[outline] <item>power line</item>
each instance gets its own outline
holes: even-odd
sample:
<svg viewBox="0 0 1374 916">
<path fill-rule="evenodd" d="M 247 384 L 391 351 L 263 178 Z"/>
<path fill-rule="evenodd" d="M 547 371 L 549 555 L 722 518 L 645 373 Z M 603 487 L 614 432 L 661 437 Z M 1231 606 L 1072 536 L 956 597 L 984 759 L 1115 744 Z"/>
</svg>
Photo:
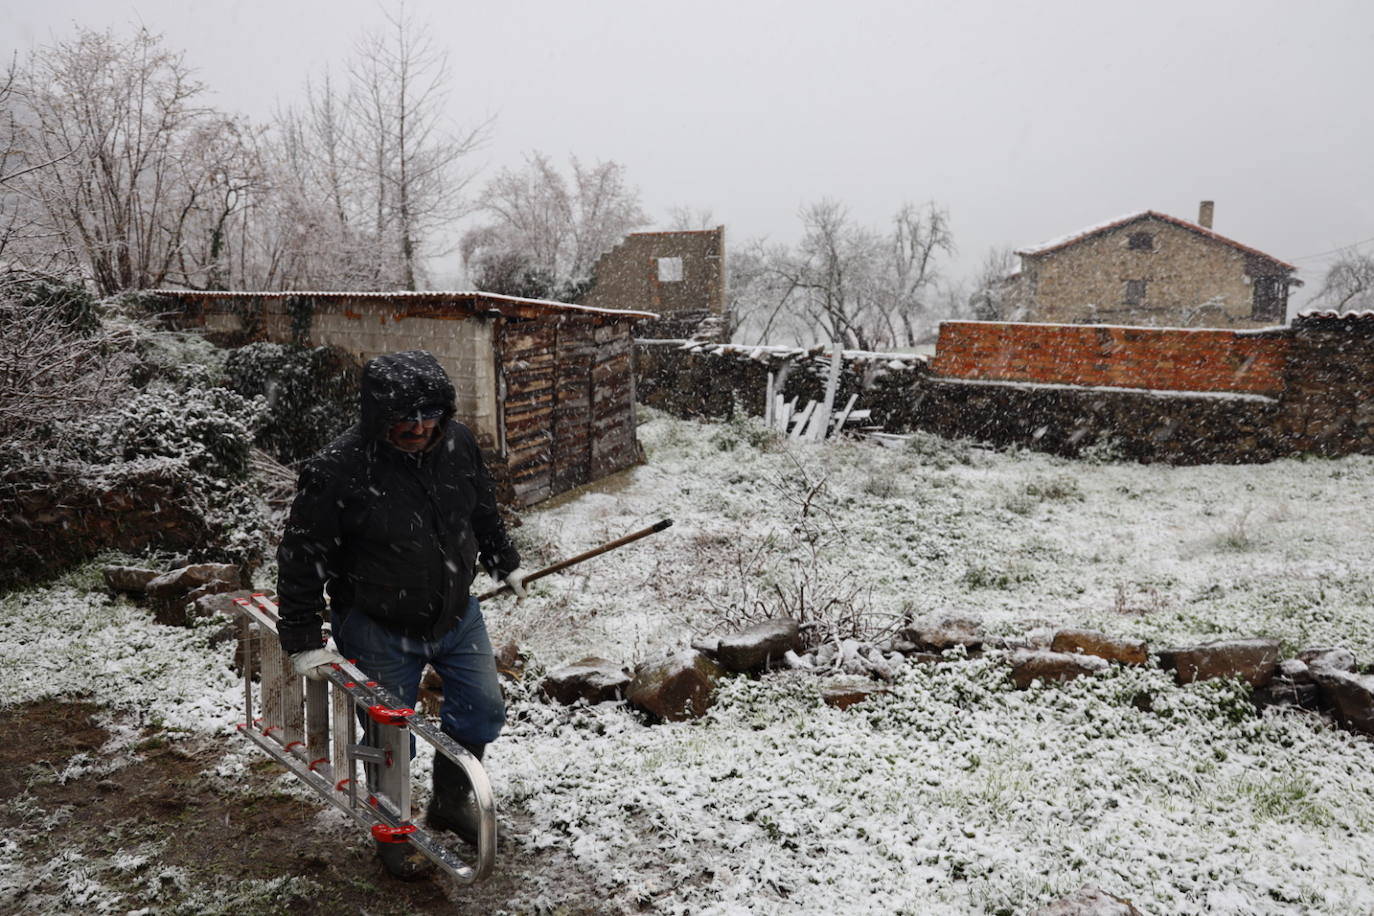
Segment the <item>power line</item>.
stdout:
<svg viewBox="0 0 1374 916">
<path fill-rule="evenodd" d="M 1293 261 L 1300 261 L 1318 258 L 1328 255 L 1342 252 L 1349 249 L 1356 248 L 1361 245 L 1374 241 L 1374 237 L 1370 237 L 1356 242 L 1334 248 L 1330 250 L 1298 257 L 1290 259 Z"/>
</svg>

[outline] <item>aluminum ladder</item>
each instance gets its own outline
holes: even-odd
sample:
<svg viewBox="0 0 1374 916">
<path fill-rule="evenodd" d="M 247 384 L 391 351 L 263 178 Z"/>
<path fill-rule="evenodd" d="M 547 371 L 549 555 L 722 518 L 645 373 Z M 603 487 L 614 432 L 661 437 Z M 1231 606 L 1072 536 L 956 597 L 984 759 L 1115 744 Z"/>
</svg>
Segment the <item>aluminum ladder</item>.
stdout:
<svg viewBox="0 0 1374 916">
<path fill-rule="evenodd" d="M 254 594 L 252 600 L 237 598 L 242 658 L 245 721 L 237 730 L 332 804 L 349 815 L 381 843 L 410 843 L 461 885 L 470 885 L 488 876 L 494 866 L 496 827 L 494 796 L 483 766 L 471 753 L 372 681 L 352 663 L 336 664 L 323 681 L 296 676 L 288 654 L 282 648 L 277 634 L 278 606 L 264 594 Z M 475 860 L 469 864 L 422 826 L 411 821 L 411 736 L 422 739 L 463 768 L 470 782 L 480 817 Z M 254 673 L 260 673 L 260 686 L 254 690 Z M 363 767 L 363 783 L 359 783 L 358 765 Z"/>
</svg>

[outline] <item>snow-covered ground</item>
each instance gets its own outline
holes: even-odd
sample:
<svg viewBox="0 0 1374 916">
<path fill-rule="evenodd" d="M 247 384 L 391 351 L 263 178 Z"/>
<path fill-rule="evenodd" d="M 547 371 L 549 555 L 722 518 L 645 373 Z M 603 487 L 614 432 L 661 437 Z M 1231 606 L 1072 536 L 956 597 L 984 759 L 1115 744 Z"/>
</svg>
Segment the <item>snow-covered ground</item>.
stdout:
<svg viewBox="0 0 1374 916">
<path fill-rule="evenodd" d="M 648 464 L 526 514 L 517 535 L 532 567 L 671 516 L 670 530 L 536 585 L 525 603 L 487 608 L 495 641 L 516 640 L 532 654 L 527 682 L 513 691 L 510 726 L 487 758 L 501 804 L 521 826 L 516 843 L 568 849 L 605 912 L 1022 914 L 1088 883 L 1131 899 L 1147 914 L 1374 913 L 1374 744 L 1305 714 L 1255 714 L 1238 687 L 1215 682 L 1179 688 L 1158 669 L 1121 670 L 1059 686 L 1015 692 L 992 657 L 907 667 L 884 695 L 842 712 L 820 703 L 820 678 L 794 674 L 730 681 L 704 720 L 648 727 L 619 707 L 557 709 L 524 695 L 541 669 L 593 654 L 633 664 L 669 651 L 728 620 L 843 596 L 871 629 L 954 614 L 1006 636 L 1074 624 L 1166 645 L 1236 636 L 1273 635 L 1291 652 L 1310 645 L 1346 645 L 1364 662 L 1374 661 L 1374 571 L 1368 562 L 1374 459 L 1184 468 L 1073 462 L 1031 453 L 999 453 L 922 436 L 898 449 L 853 442 L 781 448 L 751 423 L 705 425 L 657 417 L 640 429 Z M 145 611 L 66 585 L 0 598 L 0 704 L 90 691 L 174 729 L 232 732 L 240 697 L 223 653 L 206 652 L 207 631 L 157 627 Z M 555 910 L 580 892 L 553 876 L 527 899 L 510 900 L 511 912 Z M 220 768 L 227 779 L 255 753 L 242 747 Z M 1150 713 L 1132 703 L 1146 691 L 1155 697 Z"/>
</svg>

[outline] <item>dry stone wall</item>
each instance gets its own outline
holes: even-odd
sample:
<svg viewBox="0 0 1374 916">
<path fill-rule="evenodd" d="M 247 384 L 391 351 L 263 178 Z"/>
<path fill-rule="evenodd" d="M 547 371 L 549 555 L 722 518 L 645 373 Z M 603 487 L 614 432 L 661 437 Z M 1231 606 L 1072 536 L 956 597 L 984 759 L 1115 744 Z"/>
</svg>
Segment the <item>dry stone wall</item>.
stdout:
<svg viewBox="0 0 1374 916">
<path fill-rule="evenodd" d="M 953 438 L 970 437 L 1002 445 L 1014 444 L 1071 456 L 1096 448 L 1138 461 L 1182 464 L 1257 462 L 1293 455 L 1374 454 L 1374 312 L 1342 315 L 1325 313 L 1302 316 L 1290 327 L 1247 331 L 1133 328 L 950 321 L 943 325 L 936 356 L 930 362 L 908 355 L 846 352 L 838 401 L 857 393 L 856 409 L 870 409 L 870 424 L 892 433 L 926 431 Z M 641 401 L 684 417 L 763 416 L 768 372 L 783 377 L 783 393 L 802 400 L 822 397 L 829 351 L 713 345 L 690 341 L 641 343 L 637 357 Z"/>
</svg>

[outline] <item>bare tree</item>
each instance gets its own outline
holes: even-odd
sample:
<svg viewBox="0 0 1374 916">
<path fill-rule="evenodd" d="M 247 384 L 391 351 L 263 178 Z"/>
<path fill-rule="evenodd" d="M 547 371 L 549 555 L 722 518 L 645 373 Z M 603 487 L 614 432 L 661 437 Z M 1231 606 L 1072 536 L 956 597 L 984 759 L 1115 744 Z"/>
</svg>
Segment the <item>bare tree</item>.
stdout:
<svg viewBox="0 0 1374 916">
<path fill-rule="evenodd" d="M 902 206 L 893 219 L 893 229 L 888 241 L 890 250 L 883 274 L 881 310 L 888 319 L 888 338 L 909 347 L 915 346 L 932 309 L 927 296 L 939 279 L 939 256 L 953 254 L 954 248 L 948 213 L 932 201 L 921 207 L 908 203 Z"/>
<path fill-rule="evenodd" d="M 609 160 L 585 167 L 575 156 L 571 161 L 571 181 L 564 176 L 545 154 L 536 151 L 528 157 L 523 170 L 504 170 L 489 182 L 478 199 L 478 207 L 487 220 L 464 235 L 461 247 L 463 258 L 475 280 L 486 287 L 503 278 L 519 277 L 528 288 L 543 286 L 545 296 L 574 299 L 585 286 L 598 258 L 629 232 L 647 222 L 636 189 L 627 183 L 624 166 Z"/>
<path fill-rule="evenodd" d="M 968 311 L 974 319 L 987 321 L 1015 320 L 1015 291 L 1013 278 L 1017 265 L 1017 258 L 1009 247 L 994 247 L 987 252 L 974 280 L 974 288 L 968 299 Z"/>
<path fill-rule="evenodd" d="M 859 349 L 916 345 L 940 307 L 947 289 L 940 284 L 940 256 L 954 251 L 947 212 L 933 203 L 920 207 L 905 203 L 896 213 L 891 232 L 883 235 L 855 223 L 842 203 L 827 199 L 804 207 L 800 214 L 804 235 L 795 250 L 762 242 L 747 243 L 731 260 L 731 303 L 740 339 L 768 343 L 774 334 L 790 335 L 801 345 L 820 339 Z"/>
<path fill-rule="evenodd" d="M 103 293 L 162 284 L 172 271 L 186 241 L 188 223 L 212 176 L 190 150 L 208 148 L 203 133 L 214 115 L 196 102 L 204 87 L 193 79 L 182 55 L 165 49 L 159 37 L 143 29 L 127 40 L 116 39 L 111 33 L 78 30 L 75 38 L 35 51 L 17 77 L 23 152 L 29 167 L 48 164 L 19 178 L 21 191 L 41 207 L 49 228 Z"/>
<path fill-rule="evenodd" d="M 1327 271 L 1322 288 L 1313 300 L 1313 305 L 1336 310 L 1363 310 L 1374 309 L 1374 255 L 1363 253 L 1352 247 L 1341 252 L 1340 256 Z"/>
<path fill-rule="evenodd" d="M 111 403 L 134 361 L 127 331 L 85 326 L 57 301 L 25 302 L 26 283 L 0 278 L 0 441 L 13 445 L 29 436 L 51 428 L 54 422 L 76 418 Z"/>
<path fill-rule="evenodd" d="M 443 114 L 449 76 L 447 56 L 413 24 L 403 5 L 395 15 L 387 14 L 388 30 L 365 35 L 357 41 L 348 67 L 352 121 L 342 133 L 351 152 L 348 165 L 363 177 L 375 240 L 392 261 L 377 264 L 378 273 L 407 289 L 416 289 L 422 256 L 436 229 L 461 214 L 462 193 L 472 177 L 457 169 L 462 160 L 481 145 L 490 126 L 490 120 L 468 129 L 452 129 Z"/>
<path fill-rule="evenodd" d="M 669 229 L 673 231 L 687 231 L 708 230 L 716 228 L 719 224 L 710 208 L 693 209 L 687 206 L 676 206 L 669 209 Z"/>
</svg>

